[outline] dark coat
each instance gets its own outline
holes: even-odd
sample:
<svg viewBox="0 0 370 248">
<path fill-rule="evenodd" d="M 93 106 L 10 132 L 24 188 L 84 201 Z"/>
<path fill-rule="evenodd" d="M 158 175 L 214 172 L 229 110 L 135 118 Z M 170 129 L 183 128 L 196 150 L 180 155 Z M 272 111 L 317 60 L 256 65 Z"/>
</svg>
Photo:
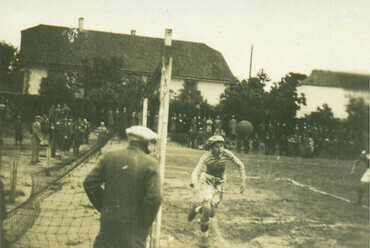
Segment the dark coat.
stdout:
<svg viewBox="0 0 370 248">
<path fill-rule="evenodd" d="M 84 188 L 90 200 L 95 207 L 101 214 L 101 223 L 100 232 L 95 242 L 94 247 L 117 247 L 138 248 L 145 247 L 145 241 L 151 225 L 155 218 L 161 203 L 162 196 L 159 169 L 159 164 L 154 158 L 144 153 L 143 149 L 137 145 L 131 144 L 127 148 L 120 150 L 107 153 L 101 160 L 98 166 L 91 171 L 84 181 Z M 105 183 L 104 190 L 101 186 Z"/>
</svg>

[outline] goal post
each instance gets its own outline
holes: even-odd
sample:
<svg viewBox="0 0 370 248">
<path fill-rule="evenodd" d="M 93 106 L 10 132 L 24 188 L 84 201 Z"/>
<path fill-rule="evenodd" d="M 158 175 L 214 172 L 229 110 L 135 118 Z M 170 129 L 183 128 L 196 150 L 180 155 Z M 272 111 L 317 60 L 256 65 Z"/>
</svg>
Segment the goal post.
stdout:
<svg viewBox="0 0 370 248">
<path fill-rule="evenodd" d="M 166 152 L 167 136 L 169 113 L 170 91 L 169 89 L 171 80 L 172 68 L 172 29 L 165 29 L 164 52 L 162 58 L 162 62 L 160 82 L 160 90 L 159 99 L 160 105 L 159 109 L 158 126 L 158 138 L 157 147 L 156 151 L 160 166 L 160 176 L 162 185 L 163 185 L 165 172 L 165 162 Z M 155 233 L 154 239 L 152 243 L 154 248 L 160 248 L 160 236 L 162 217 L 162 207 L 160 207 L 157 216 L 156 221 L 153 227 L 155 230 L 154 235 Z"/>
</svg>

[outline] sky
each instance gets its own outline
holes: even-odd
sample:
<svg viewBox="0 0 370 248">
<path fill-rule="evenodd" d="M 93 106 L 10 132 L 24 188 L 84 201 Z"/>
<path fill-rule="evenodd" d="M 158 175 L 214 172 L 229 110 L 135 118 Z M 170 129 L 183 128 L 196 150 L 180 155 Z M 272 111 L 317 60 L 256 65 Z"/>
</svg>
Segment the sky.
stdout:
<svg viewBox="0 0 370 248">
<path fill-rule="evenodd" d="M 173 39 L 202 42 L 222 53 L 232 72 L 239 79 L 248 78 L 251 46 L 253 44 L 252 76 L 256 75 L 257 71 L 263 68 L 274 82 L 290 72 L 308 74 L 315 69 L 369 74 L 370 42 L 370 0 L 203 0 L 63 0 L 0 0 L 0 41 L 4 41 L 20 48 L 21 30 L 41 24 L 74 27 L 78 27 L 78 17 L 84 17 L 84 28 L 86 29 L 129 34 L 133 28 L 138 36 L 164 37 L 164 30 L 170 27 L 173 31 Z"/>
</svg>

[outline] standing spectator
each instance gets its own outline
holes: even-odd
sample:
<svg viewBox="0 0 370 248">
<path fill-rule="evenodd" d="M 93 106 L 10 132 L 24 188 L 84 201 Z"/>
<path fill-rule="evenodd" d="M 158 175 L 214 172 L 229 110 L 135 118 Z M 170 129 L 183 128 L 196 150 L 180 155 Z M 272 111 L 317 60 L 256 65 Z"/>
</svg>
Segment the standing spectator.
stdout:
<svg viewBox="0 0 370 248">
<path fill-rule="evenodd" d="M 70 109 L 66 103 L 65 103 L 62 109 L 62 114 L 63 118 L 67 118 L 68 119 L 70 111 Z"/>
<path fill-rule="evenodd" d="M 67 152 L 69 152 L 70 146 L 69 142 L 71 137 L 71 133 L 67 118 L 64 118 L 60 127 L 60 149 L 62 152 L 62 158 L 64 157 Z"/>
<path fill-rule="evenodd" d="M 107 247 L 114 248 L 145 248 L 149 230 L 155 218 L 160 205 L 162 197 L 159 167 L 157 160 L 150 156 L 149 145 L 150 141 L 156 140 L 157 134 L 145 127 L 139 126 L 134 126 L 126 129 L 129 142 L 129 147 L 120 150 L 109 152 L 103 157 L 97 167 L 93 169 L 84 182 L 85 191 L 94 207 L 101 213 L 100 226 L 100 231 L 94 243 L 95 248 Z"/>
<path fill-rule="evenodd" d="M 49 128 L 48 135 L 49 144 L 51 151 L 51 157 L 53 157 L 53 159 L 56 155 L 57 140 L 58 136 L 57 131 L 55 127 L 54 123 L 51 123 Z"/>
<path fill-rule="evenodd" d="M 170 122 L 170 131 L 171 133 L 175 133 L 176 132 L 176 128 L 177 120 L 176 113 L 171 117 Z"/>
<path fill-rule="evenodd" d="M 206 131 L 207 135 L 207 139 L 212 136 L 213 120 L 212 121 L 211 117 L 208 117 L 207 121 L 206 124 L 207 122 Z"/>
<path fill-rule="evenodd" d="M 51 123 L 55 123 L 56 119 L 56 110 L 54 105 L 53 104 L 49 110 L 49 115 L 48 117 Z"/>
<path fill-rule="evenodd" d="M 203 117 L 202 124 L 202 128 L 205 135 L 207 132 L 207 118 L 205 117 Z"/>
<path fill-rule="evenodd" d="M 109 108 L 106 114 L 107 126 L 107 128 L 112 129 L 114 120 L 113 117 L 113 112 L 111 108 Z"/>
<path fill-rule="evenodd" d="M 22 145 L 23 137 L 23 124 L 21 118 L 20 114 L 19 116 L 18 114 L 17 119 L 15 125 L 15 145 L 19 145 L 18 144 L 21 146 Z"/>
<path fill-rule="evenodd" d="M 141 112 L 138 112 L 137 116 L 138 124 L 138 125 L 142 126 L 142 116 Z"/>
<path fill-rule="evenodd" d="M 182 124 L 182 128 L 183 132 L 187 132 L 189 128 L 188 122 L 186 114 L 183 114 Z"/>
<path fill-rule="evenodd" d="M 40 116 L 36 116 L 35 119 L 35 121 L 32 126 L 32 138 L 31 136 L 32 153 L 31 164 L 33 164 L 33 165 L 39 162 L 39 149 L 40 143 L 42 139 L 41 128 L 42 117 Z"/>
<path fill-rule="evenodd" d="M 133 126 L 137 126 L 138 124 L 138 117 L 136 112 L 134 112 L 136 111 L 132 112 L 130 120 L 130 127 Z"/>
<path fill-rule="evenodd" d="M 84 135 L 84 140 L 87 145 L 89 142 L 89 137 L 91 129 L 90 124 L 87 120 L 88 119 L 84 119 L 83 121 Z"/>
<path fill-rule="evenodd" d="M 157 110 L 155 116 L 154 114 L 153 125 L 153 130 L 156 131 L 157 131 L 158 127 L 159 115 Z"/>
<path fill-rule="evenodd" d="M 83 128 L 81 124 L 77 123 L 77 125 L 75 127 L 73 137 L 73 153 L 75 156 L 79 156 L 79 150 L 81 145 L 83 141 L 84 136 L 84 132 Z"/>
<path fill-rule="evenodd" d="M 188 147 L 190 148 L 194 148 L 198 146 L 198 141 L 197 137 L 198 129 L 198 125 L 196 116 L 195 115 L 191 121 L 190 129 L 189 130 L 189 134 Z"/>
<path fill-rule="evenodd" d="M 183 118 L 181 112 L 178 117 L 177 130 L 178 132 L 182 132 L 185 131 L 181 128 L 183 128 Z"/>
<path fill-rule="evenodd" d="M 237 134 L 236 129 L 237 124 L 237 120 L 236 120 L 234 115 L 233 114 L 229 122 L 230 134 L 232 142 L 233 140 L 234 142 Z"/>
<path fill-rule="evenodd" d="M 106 137 L 108 133 L 108 131 L 106 127 L 105 128 L 105 124 L 106 123 L 102 122 L 100 124 L 100 128 L 99 126 L 97 130 L 98 132 L 98 146 L 100 147 L 100 151 L 99 151 L 101 154 L 101 149 L 104 144 Z"/>
<path fill-rule="evenodd" d="M 61 104 L 58 104 L 55 110 L 55 117 L 57 121 L 61 121 L 63 118 L 62 109 L 60 105 Z"/>
<path fill-rule="evenodd" d="M 253 133 L 252 142 L 253 152 L 254 154 L 258 154 L 260 146 L 260 141 L 259 136 L 257 132 L 255 132 Z"/>
<path fill-rule="evenodd" d="M 128 118 L 126 108 L 124 107 L 121 115 L 122 121 L 122 127 L 118 128 L 121 130 L 121 137 L 124 138 L 126 137 L 125 129 L 128 128 L 129 123 L 128 122 Z"/>
<path fill-rule="evenodd" d="M 74 125 L 72 119 L 68 119 L 66 131 L 65 136 L 66 134 L 67 141 L 67 145 L 66 149 L 68 150 L 66 150 L 68 153 L 73 143 L 73 137 Z"/>
<path fill-rule="evenodd" d="M 219 116 L 217 116 L 214 122 L 214 131 L 215 129 L 214 133 L 219 133 L 221 131 L 222 127 L 222 122 Z"/>
<path fill-rule="evenodd" d="M 119 108 L 116 108 L 113 114 L 114 120 L 114 122 L 118 122 L 120 118 L 120 115 Z"/>
</svg>

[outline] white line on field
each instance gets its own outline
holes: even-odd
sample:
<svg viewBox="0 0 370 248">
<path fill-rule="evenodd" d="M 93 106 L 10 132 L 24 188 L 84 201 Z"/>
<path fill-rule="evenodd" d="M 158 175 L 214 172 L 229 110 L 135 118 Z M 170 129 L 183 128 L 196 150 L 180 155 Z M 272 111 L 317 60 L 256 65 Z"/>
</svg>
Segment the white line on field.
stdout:
<svg viewBox="0 0 370 248">
<path fill-rule="evenodd" d="M 303 184 L 296 181 L 292 179 L 288 178 L 273 178 L 276 180 L 286 181 L 291 183 L 296 186 L 300 187 L 305 188 L 313 192 L 332 197 L 333 198 L 349 203 L 352 203 L 352 201 L 348 199 L 335 195 L 329 193 L 315 188 L 315 187 L 308 185 Z M 176 171 L 167 171 L 171 173 L 171 172 L 179 174 L 185 174 L 190 175 L 191 172 L 185 172 L 176 170 L 178 171 L 174 172 Z M 169 166 L 168 169 L 184 169 L 184 167 L 176 166 Z M 247 176 L 247 179 L 261 179 L 261 177 L 257 176 Z M 364 208 L 366 209 L 369 209 L 369 207 L 365 205 L 360 206 Z M 228 176 L 228 178 L 235 178 L 232 176 Z"/>
<path fill-rule="evenodd" d="M 278 180 L 287 181 L 291 183 L 296 186 L 300 187 L 305 188 L 312 191 L 317 193 L 335 198 L 339 200 L 340 200 L 344 201 L 348 203 L 352 203 L 352 201 L 348 199 L 338 196 L 334 195 L 329 193 L 315 188 L 309 185 L 306 185 L 298 182 L 292 179 L 286 178 L 275 178 L 275 180 Z M 369 207 L 364 205 L 362 205 L 360 206 L 366 209 L 369 209 Z"/>
</svg>

